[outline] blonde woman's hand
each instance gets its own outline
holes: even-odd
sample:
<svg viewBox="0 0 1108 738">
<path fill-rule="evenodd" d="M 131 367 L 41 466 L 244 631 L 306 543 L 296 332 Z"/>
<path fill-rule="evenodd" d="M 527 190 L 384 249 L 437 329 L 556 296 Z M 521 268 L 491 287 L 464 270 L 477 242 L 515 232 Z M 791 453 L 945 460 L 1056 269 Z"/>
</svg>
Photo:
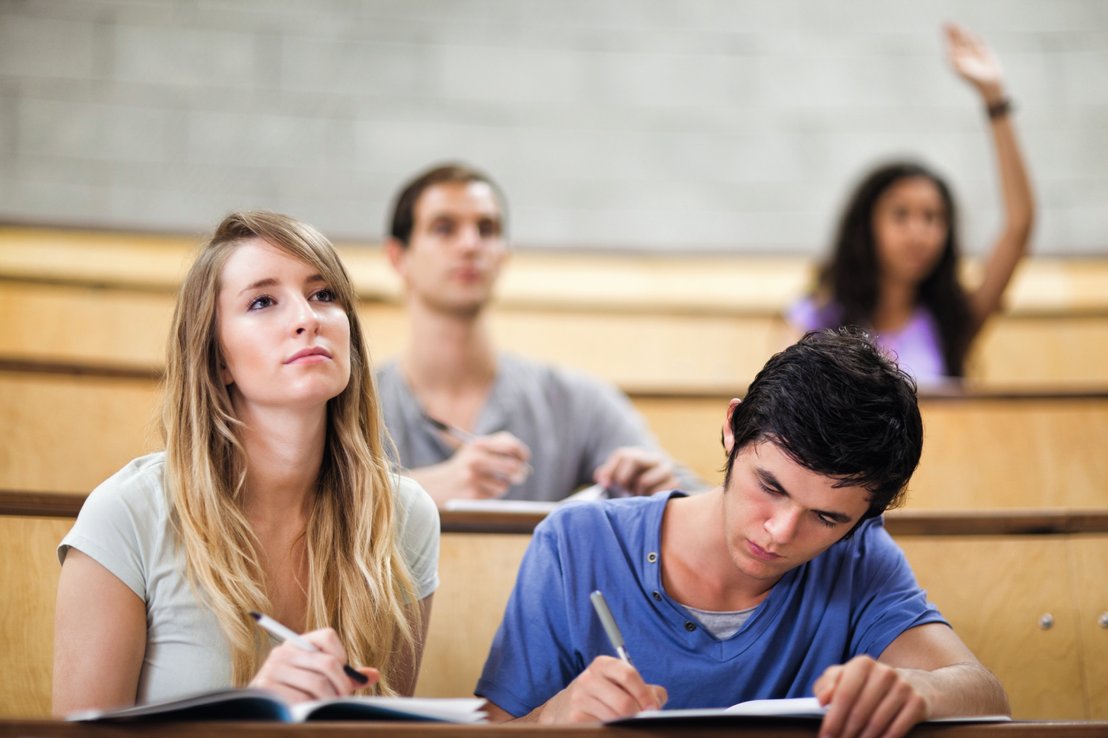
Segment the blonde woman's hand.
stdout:
<svg viewBox="0 0 1108 738">
<path fill-rule="evenodd" d="M 357 668 L 369 681 L 364 685 L 358 684 L 344 672 L 343 667 L 347 660 L 345 649 L 335 631 L 331 627 L 302 634 L 302 638 L 319 649 L 314 652 L 305 651 L 288 640 L 273 649 L 249 686 L 267 689 L 277 693 L 288 703 L 348 696 L 356 690 L 376 683 L 380 676 L 378 670 L 371 668 Z"/>
<path fill-rule="evenodd" d="M 955 72 L 974 87 L 982 96 L 987 104 L 998 103 L 1004 96 L 1002 68 L 987 44 L 964 28 L 952 23 L 947 23 L 944 27 L 947 43 L 947 56 Z"/>
</svg>

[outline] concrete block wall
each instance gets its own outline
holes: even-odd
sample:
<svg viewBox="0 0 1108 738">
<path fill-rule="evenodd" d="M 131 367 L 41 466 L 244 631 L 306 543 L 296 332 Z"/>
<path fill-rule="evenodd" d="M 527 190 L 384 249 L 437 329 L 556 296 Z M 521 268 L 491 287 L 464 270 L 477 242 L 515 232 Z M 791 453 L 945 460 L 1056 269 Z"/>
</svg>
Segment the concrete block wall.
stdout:
<svg viewBox="0 0 1108 738">
<path fill-rule="evenodd" d="M 999 196 L 984 116 L 972 91 L 949 71 L 943 56 L 940 23 L 954 18 L 986 37 L 1004 64 L 1041 210 L 1034 246 L 1039 253 L 1093 254 L 1108 248 L 1108 4 L 1102 0 L 849 0 L 273 0 L 0 0 L 0 221 L 204 232 L 232 208 L 262 207 L 289 212 L 341 240 L 379 240 L 389 199 L 399 181 L 430 162 L 457 157 L 482 166 L 501 182 L 511 201 L 511 232 L 517 246 L 822 254 L 846 191 L 869 165 L 892 156 L 920 156 L 948 176 L 963 207 L 962 228 L 969 253 L 983 253 L 999 221 Z"/>
</svg>

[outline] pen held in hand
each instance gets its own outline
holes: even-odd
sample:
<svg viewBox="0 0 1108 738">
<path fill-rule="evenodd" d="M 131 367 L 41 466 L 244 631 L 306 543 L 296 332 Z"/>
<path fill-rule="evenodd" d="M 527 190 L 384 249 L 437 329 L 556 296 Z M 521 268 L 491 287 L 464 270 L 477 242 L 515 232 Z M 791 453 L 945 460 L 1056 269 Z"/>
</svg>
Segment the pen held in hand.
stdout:
<svg viewBox="0 0 1108 738">
<path fill-rule="evenodd" d="M 476 439 L 477 435 L 445 422 L 423 412 L 423 418 L 431 425 L 440 431 L 460 442 L 464 443 L 468 443 Z"/>
<path fill-rule="evenodd" d="M 437 430 L 449 437 L 462 444 L 470 443 L 481 437 L 477 434 L 473 433 L 434 417 L 425 412 L 421 412 L 423 419 Z M 514 481 L 513 483 L 520 483 L 530 476 L 534 468 L 528 463 L 524 462 L 523 471 L 523 479 Z M 512 456 L 509 454 L 499 454 L 505 456 Z"/>
<path fill-rule="evenodd" d="M 597 590 L 591 593 L 590 599 L 613 647 L 624 662 L 631 666 L 629 655 L 625 647 L 624 640 L 601 591 Z"/>
<path fill-rule="evenodd" d="M 298 648 L 308 652 L 319 652 L 320 649 L 289 628 L 275 620 L 260 613 L 251 610 L 250 614 L 260 627 L 281 641 L 287 641 Z M 348 664 L 343 664 L 343 670 L 349 677 L 359 684 L 366 685 L 369 681 L 368 677 L 355 670 Z"/>
</svg>

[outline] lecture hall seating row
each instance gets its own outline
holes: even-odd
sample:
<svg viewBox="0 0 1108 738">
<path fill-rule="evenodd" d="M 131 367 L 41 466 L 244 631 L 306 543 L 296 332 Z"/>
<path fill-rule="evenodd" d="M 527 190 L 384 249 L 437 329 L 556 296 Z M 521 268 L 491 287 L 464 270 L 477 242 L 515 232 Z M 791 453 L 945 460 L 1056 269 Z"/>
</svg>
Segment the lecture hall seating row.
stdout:
<svg viewBox="0 0 1108 738">
<path fill-rule="evenodd" d="M 1103 452 L 1108 435 L 1108 392 L 1095 393 L 975 393 L 962 396 L 925 396 L 921 403 L 925 434 L 923 461 L 910 486 L 908 505 L 914 509 L 951 510 L 1045 508 L 1108 508 L 1108 456 Z M 114 373 L 86 367 L 80 373 L 46 371 L 0 359 L 0 416 L 8 419 L 5 443 L 0 446 L 0 487 L 33 491 L 86 493 L 135 456 L 161 447 L 157 380 L 149 376 Z M 724 459 L 719 433 L 729 397 L 725 395 L 642 395 L 631 396 L 664 447 L 711 484 L 720 483 Z"/>
<path fill-rule="evenodd" d="M 904 511 L 888 514 L 889 530 L 904 548 L 923 586 L 966 643 L 1007 687 L 1015 717 L 1026 719 L 1108 719 L 1108 530 L 1108 512 L 996 514 L 982 516 Z M 424 696 L 464 696 L 472 690 L 505 604 L 536 516 L 445 512 L 440 567 L 442 586 L 435 596 L 434 611 L 417 694 Z M 0 592 L 18 592 L 0 612 L 0 637 L 8 646 L 5 669 L 0 670 L 0 717 L 48 715 L 54 596 L 59 570 L 54 549 L 81 504 L 81 496 L 29 494 L 0 490 Z"/>
<path fill-rule="evenodd" d="M 746 385 L 771 353 L 785 345 L 789 335 L 779 316 L 787 305 L 806 290 L 811 278 L 811 262 L 799 257 L 672 255 L 624 256 L 578 252 L 560 253 L 519 251 L 503 277 L 491 324 L 500 346 L 510 350 L 584 369 L 615 382 L 629 392 L 733 392 Z M 164 346 L 176 288 L 199 239 L 119 233 L 22 228 L 0 226 L 0 320 L 7 328 L 0 337 L 0 356 L 61 363 L 99 363 L 109 366 L 157 370 L 164 360 Z M 971 378 L 980 386 L 1005 388 L 1108 387 L 1108 260 L 1031 259 L 1020 269 L 1009 293 L 1009 309 L 990 323 L 971 362 Z M 376 358 L 392 356 L 404 345 L 405 323 L 396 280 L 379 248 L 345 243 L 339 246 L 361 296 L 360 312 Z"/>
</svg>

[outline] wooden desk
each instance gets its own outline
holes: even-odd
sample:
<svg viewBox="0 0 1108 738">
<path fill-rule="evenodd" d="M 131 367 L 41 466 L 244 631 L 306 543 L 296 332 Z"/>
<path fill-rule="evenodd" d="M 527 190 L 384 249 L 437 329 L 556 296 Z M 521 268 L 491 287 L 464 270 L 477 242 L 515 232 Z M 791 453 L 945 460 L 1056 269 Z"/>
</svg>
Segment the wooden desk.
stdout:
<svg viewBox="0 0 1108 738">
<path fill-rule="evenodd" d="M 526 738 L 641 738 L 645 736 L 694 736 L 698 738 L 733 738 L 738 733 L 747 738 L 805 738 L 816 736 L 818 724 L 812 721 L 745 721 L 740 725 L 654 727 L 649 729 L 594 725 L 571 726 L 489 725 L 462 726 L 421 723 L 313 723 L 298 725 L 287 725 L 268 723 L 193 723 L 125 726 L 97 725 L 48 721 L 0 720 L 0 738 L 138 738 L 156 732 L 159 738 L 258 738 L 272 736 L 283 738 L 327 738 L 331 736 L 381 735 L 414 738 L 442 738 L 483 736 L 487 735 Z M 920 725 L 910 732 L 909 738 L 1104 738 L 1108 733 L 1108 722 L 1011 722 L 990 724 Z"/>
<path fill-rule="evenodd" d="M 1108 631 L 1097 624 L 1108 607 L 1108 511 L 1039 511 L 948 513 L 898 511 L 887 515 L 887 528 L 905 550 L 920 582 L 969 647 L 1005 683 L 1016 717 L 1042 719 L 1079 718 L 1108 719 Z M 440 565 L 441 584 L 435 602 L 417 695 L 442 697 L 468 695 L 475 684 L 514 581 L 531 532 L 542 516 L 532 515 L 444 512 Z M 0 591 L 21 593 L 0 611 L 0 635 L 8 644 L 6 668 L 0 671 L 0 716 L 48 714 L 54 597 L 59 569 L 53 550 L 83 503 L 83 495 L 21 493 L 0 490 Z M 1056 624 L 1044 631 L 1039 620 L 1049 612 Z"/>
</svg>

